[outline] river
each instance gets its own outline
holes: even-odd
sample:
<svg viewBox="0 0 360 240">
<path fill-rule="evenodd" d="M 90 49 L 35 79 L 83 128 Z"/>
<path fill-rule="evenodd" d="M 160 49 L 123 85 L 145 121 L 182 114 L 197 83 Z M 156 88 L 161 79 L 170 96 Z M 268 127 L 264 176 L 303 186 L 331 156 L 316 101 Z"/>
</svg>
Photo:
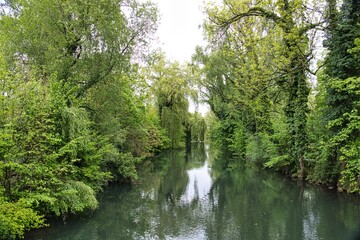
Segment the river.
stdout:
<svg viewBox="0 0 360 240">
<path fill-rule="evenodd" d="M 221 163 L 234 160 L 224 159 L 214 152 L 210 151 L 208 145 L 193 144 L 190 151 L 181 150 L 165 152 L 143 166 L 141 170 L 141 176 L 138 183 L 130 186 L 116 185 L 109 186 L 101 196 L 99 209 L 90 215 L 69 219 L 65 223 L 53 221 L 51 227 L 35 231 L 28 235 L 25 239 L 62 240 L 102 240 L 135 239 L 218 239 L 265 240 L 315 240 L 319 239 L 328 240 L 355 239 L 351 237 L 360 226 L 360 201 L 357 197 L 294 181 L 272 172 L 250 167 L 243 164 L 233 163 L 235 167 L 225 170 L 221 167 Z"/>
</svg>

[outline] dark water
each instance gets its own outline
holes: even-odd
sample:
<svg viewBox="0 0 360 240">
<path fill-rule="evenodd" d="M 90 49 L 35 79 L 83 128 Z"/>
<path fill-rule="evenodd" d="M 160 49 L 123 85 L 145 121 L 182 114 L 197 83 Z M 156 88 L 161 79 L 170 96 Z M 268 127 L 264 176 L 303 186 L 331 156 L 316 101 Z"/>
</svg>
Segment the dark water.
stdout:
<svg viewBox="0 0 360 240">
<path fill-rule="evenodd" d="M 138 185 L 130 186 L 111 186 L 100 198 L 100 208 L 90 216 L 67 220 L 66 224 L 56 223 L 50 228 L 34 232 L 27 239 L 73 240 L 134 239 L 197 239 L 290 240 L 317 239 L 332 240 L 351 239 L 350 234 L 360 227 L 360 207 L 359 198 L 326 190 L 322 188 L 297 183 L 273 173 L 239 165 L 231 170 L 224 171 L 218 166 L 222 159 L 213 155 L 204 145 L 192 145 L 192 152 L 174 151 L 165 153 L 143 167 L 141 180 Z"/>
</svg>

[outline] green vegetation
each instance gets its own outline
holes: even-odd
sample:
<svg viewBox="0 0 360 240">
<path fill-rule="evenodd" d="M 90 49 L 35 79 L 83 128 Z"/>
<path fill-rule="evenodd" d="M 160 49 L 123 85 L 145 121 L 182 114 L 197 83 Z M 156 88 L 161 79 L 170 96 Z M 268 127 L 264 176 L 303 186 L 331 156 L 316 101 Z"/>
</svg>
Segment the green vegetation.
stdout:
<svg viewBox="0 0 360 240">
<path fill-rule="evenodd" d="M 209 43 L 205 48 L 198 47 L 191 64 L 185 65 L 170 61 L 159 51 L 151 52 L 148 46 L 157 27 L 158 11 L 154 3 L 134 0 L 82 0 L 70 1 L 42 0 L 8 0 L 1 2 L 0 23 L 0 238 L 11 239 L 23 236 L 25 231 L 46 225 L 45 216 L 59 216 L 66 218 L 68 214 L 76 214 L 97 208 L 97 193 L 109 182 L 131 182 L 137 180 L 137 169 L 144 159 L 168 148 L 182 148 L 192 141 L 201 142 L 208 138 L 240 159 L 310 181 L 335 186 L 342 191 L 360 194 L 360 6 L 356 1 L 344 0 L 341 5 L 335 0 L 318 1 L 294 0 L 258 1 L 225 0 L 221 6 L 208 5 L 206 9 L 208 16 L 203 26 Z M 188 113 L 190 99 L 197 105 L 200 91 L 212 110 L 205 119 L 198 113 Z M 320 41 L 328 50 L 324 59 L 316 58 Z M 212 129 L 206 134 L 207 125 Z"/>
<path fill-rule="evenodd" d="M 328 184 L 351 193 L 360 193 L 359 102 L 360 73 L 359 62 L 360 5 L 355 1 L 344 1 L 339 4 L 336 0 L 318 1 L 299 1 L 278 0 L 274 1 L 225 1 L 220 5 L 208 5 L 206 9 L 208 16 L 204 26 L 209 43 L 206 47 L 197 49 L 193 59 L 203 76 L 199 81 L 199 85 L 205 88 L 205 97 L 216 117 L 212 120 L 210 138 L 221 147 L 229 150 L 240 159 L 273 169 L 298 178 L 324 184 Z M 321 59 L 319 53 L 321 42 L 327 50 L 326 59 Z"/>
<path fill-rule="evenodd" d="M 65 219 L 68 214 L 75 214 L 97 208 L 97 194 L 108 182 L 133 181 L 137 179 L 137 168 L 144 158 L 151 156 L 166 148 L 177 148 L 185 145 L 186 128 L 200 134 L 196 124 L 201 121 L 187 112 L 190 89 L 187 79 L 187 67 L 165 61 L 164 57 L 150 52 L 147 46 L 157 26 L 158 11 L 155 5 L 149 2 L 107 0 L 103 1 L 88 0 L 66 1 L 44 0 L 16 0 L 1 2 L 0 29 L 0 239 L 12 239 L 23 236 L 25 231 L 46 225 L 44 216 L 60 216 Z M 158 74 L 158 78 L 152 78 L 152 73 Z"/>
</svg>

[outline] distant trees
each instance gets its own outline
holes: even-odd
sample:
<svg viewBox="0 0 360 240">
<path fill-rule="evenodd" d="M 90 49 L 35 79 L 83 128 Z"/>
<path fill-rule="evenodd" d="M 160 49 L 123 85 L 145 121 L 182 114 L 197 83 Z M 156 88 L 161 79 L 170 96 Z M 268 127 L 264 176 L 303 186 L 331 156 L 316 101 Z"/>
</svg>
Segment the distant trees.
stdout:
<svg viewBox="0 0 360 240">
<path fill-rule="evenodd" d="M 168 140 L 169 148 L 177 148 L 185 146 L 186 141 L 204 141 L 205 132 L 206 128 L 204 118 L 198 113 L 189 113 L 188 111 L 190 98 L 191 100 L 197 102 L 196 98 L 197 94 L 194 89 L 194 82 L 197 78 L 196 71 L 190 68 L 192 66 L 182 65 L 177 62 L 167 61 L 163 53 L 156 53 L 148 63 L 149 65 L 146 72 L 145 77 L 147 81 L 148 94 L 152 96 L 150 98 L 155 103 L 160 121 L 160 125 L 164 128 Z"/>
<path fill-rule="evenodd" d="M 166 134 L 170 140 L 169 144 L 171 148 L 178 148 L 184 144 L 185 136 L 185 124 L 188 120 L 188 105 L 189 105 L 187 97 L 189 92 L 189 87 L 183 68 L 177 63 L 166 62 L 164 56 L 160 56 L 159 60 L 154 67 L 153 78 L 153 83 L 152 87 L 155 98 L 161 125 L 166 129 Z"/>
</svg>

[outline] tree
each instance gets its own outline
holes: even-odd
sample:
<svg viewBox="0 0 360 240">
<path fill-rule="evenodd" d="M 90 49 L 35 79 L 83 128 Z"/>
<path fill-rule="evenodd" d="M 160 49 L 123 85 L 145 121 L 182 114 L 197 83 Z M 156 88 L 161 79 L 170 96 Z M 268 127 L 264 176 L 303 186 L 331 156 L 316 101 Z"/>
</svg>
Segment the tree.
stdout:
<svg viewBox="0 0 360 240">
<path fill-rule="evenodd" d="M 259 125 L 266 128 L 266 111 L 271 101 L 270 95 L 263 94 L 262 88 L 257 82 L 262 83 L 265 89 L 269 86 L 272 79 L 277 86 L 269 89 L 272 97 L 281 95 L 284 100 L 283 110 L 286 116 L 290 142 L 284 157 L 272 162 L 269 166 L 277 166 L 281 169 L 284 164 L 289 171 L 298 171 L 299 177 L 304 177 L 305 171 L 304 165 L 307 142 L 306 124 L 307 120 L 309 87 L 307 80 L 307 73 L 309 69 L 310 46 L 307 33 L 319 23 L 309 22 L 305 9 L 306 3 L 302 1 L 294 1 L 280 0 L 273 3 L 267 2 L 247 2 L 225 1 L 222 10 L 217 7 L 208 8 L 209 21 L 205 26 L 210 37 L 217 39 L 226 39 L 220 42 L 230 45 L 230 49 L 235 49 L 240 54 L 245 54 L 241 62 L 233 62 L 234 65 L 241 64 L 247 66 L 247 73 L 244 68 L 239 78 L 246 80 L 235 86 L 242 87 L 249 84 L 259 91 L 255 96 L 259 97 L 259 102 L 266 105 L 255 105 L 260 107 L 263 120 Z M 269 66 L 267 70 L 260 66 Z M 236 42 L 236 44 L 229 44 L 228 42 Z M 254 81 L 256 78 L 263 81 Z"/>
<path fill-rule="evenodd" d="M 320 101 L 318 109 L 321 113 L 320 119 L 327 128 L 322 137 L 323 141 L 319 148 L 319 156 L 317 165 L 318 169 L 318 173 L 333 182 L 339 181 L 338 185 L 339 189 L 344 188 L 351 192 L 359 192 L 359 180 L 360 173 L 358 160 L 360 155 L 356 149 L 359 144 L 359 123 L 358 119 L 359 99 L 358 88 L 359 90 L 360 62 L 356 42 L 360 35 L 360 7 L 358 3 L 354 1 L 344 1 L 339 13 L 334 6 L 335 2 L 329 1 L 328 27 L 325 44 L 329 51 L 325 59 L 325 68 L 323 73 L 320 78 L 320 91 L 318 99 Z M 333 169 L 336 169 L 335 174 Z"/>
<path fill-rule="evenodd" d="M 146 156 L 154 143 L 148 141 L 149 132 L 157 132 L 157 128 L 146 116 L 146 109 L 134 92 L 135 78 L 132 59 L 139 56 L 156 27 L 157 11 L 154 5 L 147 2 L 105 0 L 107 1 L 29 1 L 15 0 L 1 3 L 4 10 L 0 16 L 0 148 L 0 205 L 18 206 L 19 210 L 14 216 L 6 213 L 3 228 L 10 238 L 21 236 L 25 230 L 43 225 L 42 216 L 51 214 L 65 217 L 70 213 L 77 213 L 97 207 L 96 193 L 110 180 L 132 180 L 136 178 L 136 165 L 142 157 Z M 22 213 L 28 213 L 28 217 L 20 218 Z M 111 96 L 107 95 L 111 89 Z"/>
<path fill-rule="evenodd" d="M 205 139 L 206 125 L 204 118 L 198 112 L 194 112 L 196 113 L 190 115 L 189 125 L 191 134 L 191 141 L 200 142 L 204 142 Z"/>
<path fill-rule="evenodd" d="M 165 59 L 164 55 L 160 53 L 154 57 L 153 62 L 150 63 L 151 71 L 148 75 L 148 80 L 149 80 L 156 104 L 160 121 L 160 125 L 166 130 L 166 134 L 169 139 L 170 148 L 178 148 L 184 145 L 185 129 L 185 125 L 188 120 L 188 102 L 189 88 L 185 70 L 183 66 L 176 62 L 170 62 Z"/>
<path fill-rule="evenodd" d="M 133 0 L 125 1 L 110 0 L 101 2 L 95 1 L 57 1 L 49 0 L 40 2 L 36 1 L 19 1 L 6 1 L 9 10 L 16 18 L 9 15 L 3 17 L 3 32 L 12 37 L 8 47 L 7 55 L 11 58 L 18 57 L 26 64 L 33 64 L 43 71 L 44 76 L 56 71 L 58 80 L 62 81 L 65 93 L 69 95 L 67 100 L 69 105 L 74 99 L 85 95 L 87 90 L 109 77 L 120 72 L 124 73 L 130 65 L 130 59 L 137 49 L 146 44 L 146 37 L 156 29 L 156 8 L 148 3 L 140 4 Z"/>
</svg>

